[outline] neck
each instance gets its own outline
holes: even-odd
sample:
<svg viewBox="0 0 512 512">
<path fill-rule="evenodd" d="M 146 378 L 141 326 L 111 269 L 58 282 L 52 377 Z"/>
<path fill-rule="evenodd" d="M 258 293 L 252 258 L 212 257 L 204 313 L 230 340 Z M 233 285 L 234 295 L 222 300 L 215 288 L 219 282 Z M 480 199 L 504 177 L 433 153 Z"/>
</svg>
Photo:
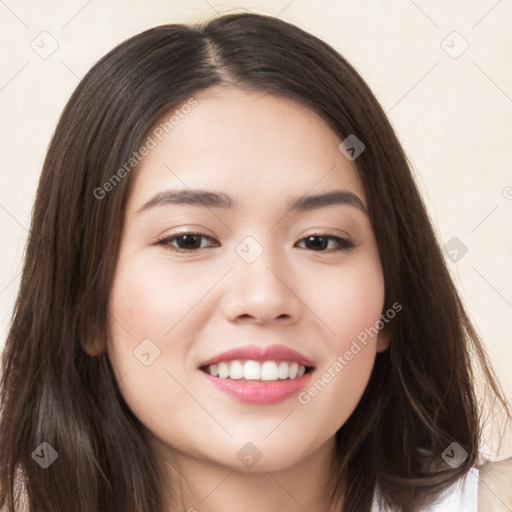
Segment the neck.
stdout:
<svg viewBox="0 0 512 512">
<path fill-rule="evenodd" d="M 335 441 L 331 438 L 314 452 L 290 467 L 273 471 L 258 471 L 254 469 L 242 471 L 238 469 L 191 457 L 182 453 L 167 450 L 164 461 L 166 486 L 169 496 L 168 511 L 173 512 L 238 512 L 242 510 L 246 512 L 283 512 L 304 512 L 304 510 L 314 510 L 318 512 L 329 512 L 330 481 L 330 467 Z"/>
</svg>

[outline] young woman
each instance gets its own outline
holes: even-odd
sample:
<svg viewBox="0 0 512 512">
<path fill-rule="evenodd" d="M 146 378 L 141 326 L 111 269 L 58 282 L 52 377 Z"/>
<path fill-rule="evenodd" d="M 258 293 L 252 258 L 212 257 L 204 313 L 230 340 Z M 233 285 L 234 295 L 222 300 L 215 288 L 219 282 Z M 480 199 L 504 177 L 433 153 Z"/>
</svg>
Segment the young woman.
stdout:
<svg viewBox="0 0 512 512">
<path fill-rule="evenodd" d="M 506 406 L 479 340 L 455 290 L 404 154 L 389 122 L 367 85 L 346 60 L 324 42 L 279 19 L 252 14 L 226 15 L 200 26 L 166 25 L 149 30 L 121 44 L 96 64 L 82 81 L 64 110 L 51 143 L 38 189 L 19 296 L 3 357 L 0 438 L 0 503 L 4 510 L 154 512 L 314 511 L 319 512 L 478 510 L 478 483 L 489 494 L 480 511 L 507 500 L 510 464 L 490 465 L 479 471 L 484 390 Z M 483 375 L 483 388 L 477 389 L 474 376 Z"/>
</svg>

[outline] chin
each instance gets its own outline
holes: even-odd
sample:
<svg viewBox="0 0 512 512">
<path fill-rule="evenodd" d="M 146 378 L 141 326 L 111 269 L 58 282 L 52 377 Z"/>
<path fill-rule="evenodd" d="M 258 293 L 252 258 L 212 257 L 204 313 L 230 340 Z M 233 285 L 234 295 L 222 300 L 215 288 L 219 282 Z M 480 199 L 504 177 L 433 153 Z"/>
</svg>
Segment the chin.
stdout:
<svg viewBox="0 0 512 512">
<path fill-rule="evenodd" d="M 230 440 L 227 446 L 221 446 L 220 443 L 215 445 L 216 449 L 213 453 L 210 447 L 205 455 L 215 464 L 223 466 L 234 471 L 247 473 L 270 472 L 274 472 L 287 469 L 299 463 L 310 454 L 303 449 L 307 446 L 311 447 L 312 443 L 305 443 L 304 436 L 300 442 L 289 442 L 284 444 L 282 438 L 276 437 L 276 440 L 256 441 L 252 442 L 248 440 L 242 442 L 234 440 Z"/>
</svg>

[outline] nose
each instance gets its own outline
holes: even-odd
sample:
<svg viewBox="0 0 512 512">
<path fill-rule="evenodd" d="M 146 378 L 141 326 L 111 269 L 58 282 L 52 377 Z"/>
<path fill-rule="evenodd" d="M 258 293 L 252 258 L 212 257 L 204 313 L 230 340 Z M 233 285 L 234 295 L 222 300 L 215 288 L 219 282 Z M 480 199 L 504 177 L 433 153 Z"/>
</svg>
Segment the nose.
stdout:
<svg viewBox="0 0 512 512">
<path fill-rule="evenodd" d="M 226 284 L 228 289 L 224 298 L 224 314 L 229 321 L 236 323 L 268 324 L 273 322 L 288 323 L 296 322 L 302 313 L 304 305 L 300 296 L 299 281 L 285 261 L 278 255 L 271 256 L 270 251 L 265 251 L 254 263 L 247 263 L 241 260 L 235 263 L 235 268 L 230 273 L 229 280 Z"/>
</svg>

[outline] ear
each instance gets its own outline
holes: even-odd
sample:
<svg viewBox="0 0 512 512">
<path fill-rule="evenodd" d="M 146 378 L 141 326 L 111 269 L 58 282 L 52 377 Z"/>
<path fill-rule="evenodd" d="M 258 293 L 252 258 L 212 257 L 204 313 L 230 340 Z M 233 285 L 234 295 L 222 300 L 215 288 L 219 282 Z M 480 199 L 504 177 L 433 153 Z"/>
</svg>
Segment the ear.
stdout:
<svg viewBox="0 0 512 512">
<path fill-rule="evenodd" d="M 390 345 L 391 339 L 391 334 L 390 330 L 387 325 L 385 327 L 380 330 L 377 336 L 376 346 L 377 348 L 377 353 L 382 352 L 388 349 Z"/>
<path fill-rule="evenodd" d="M 94 357 L 99 355 L 104 352 L 105 348 L 103 343 L 98 339 L 92 339 L 82 343 L 82 349 L 89 355 Z"/>
</svg>

